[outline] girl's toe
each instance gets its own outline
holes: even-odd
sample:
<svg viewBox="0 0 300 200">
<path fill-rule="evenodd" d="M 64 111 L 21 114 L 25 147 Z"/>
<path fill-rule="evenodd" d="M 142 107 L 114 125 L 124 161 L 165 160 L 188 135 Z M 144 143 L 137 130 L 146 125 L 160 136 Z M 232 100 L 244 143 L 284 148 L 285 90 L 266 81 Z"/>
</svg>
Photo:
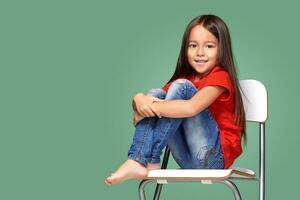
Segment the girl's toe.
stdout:
<svg viewBox="0 0 300 200">
<path fill-rule="evenodd" d="M 111 185 L 112 184 L 110 180 L 107 179 L 109 178 L 105 179 L 105 184 L 107 185 Z"/>
</svg>

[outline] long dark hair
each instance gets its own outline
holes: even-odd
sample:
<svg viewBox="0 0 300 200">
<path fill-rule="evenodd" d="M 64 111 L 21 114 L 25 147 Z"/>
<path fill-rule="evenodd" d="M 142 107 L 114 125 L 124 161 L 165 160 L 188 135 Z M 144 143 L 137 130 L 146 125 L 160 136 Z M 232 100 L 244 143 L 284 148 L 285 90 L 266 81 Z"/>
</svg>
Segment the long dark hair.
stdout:
<svg viewBox="0 0 300 200">
<path fill-rule="evenodd" d="M 202 16 L 195 17 L 188 25 L 183 35 L 182 44 L 175 71 L 171 78 L 168 82 L 169 83 L 179 78 L 189 76 L 196 72 L 190 65 L 187 58 L 188 41 L 191 29 L 197 25 L 201 25 L 205 28 L 217 38 L 219 43 L 219 50 L 218 54 L 219 56 L 217 65 L 226 71 L 227 71 L 230 76 L 232 84 L 234 88 L 235 98 L 235 117 L 236 115 L 235 123 L 243 128 L 242 129 L 241 133 L 244 140 L 244 145 L 246 142 L 246 126 L 245 113 L 243 105 L 239 82 L 237 76 L 236 68 L 234 63 L 232 49 L 231 44 L 231 40 L 228 28 L 224 21 L 218 17 L 214 15 L 200 15 Z"/>
</svg>

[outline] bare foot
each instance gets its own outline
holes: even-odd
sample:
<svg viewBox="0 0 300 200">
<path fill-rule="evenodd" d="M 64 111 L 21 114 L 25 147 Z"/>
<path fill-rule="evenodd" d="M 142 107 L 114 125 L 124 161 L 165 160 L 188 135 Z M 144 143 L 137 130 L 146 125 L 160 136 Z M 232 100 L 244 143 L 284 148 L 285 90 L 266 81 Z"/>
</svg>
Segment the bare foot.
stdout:
<svg viewBox="0 0 300 200">
<path fill-rule="evenodd" d="M 148 163 L 147 168 L 147 170 L 153 170 L 160 169 L 160 163 Z"/>
<path fill-rule="evenodd" d="M 106 185 L 111 185 L 118 184 L 126 180 L 131 179 L 137 178 L 139 179 L 143 179 L 147 177 L 148 170 L 141 164 L 136 161 L 128 159 L 119 167 L 115 173 L 111 174 L 111 176 L 107 177 L 104 182 L 105 182 Z"/>
</svg>

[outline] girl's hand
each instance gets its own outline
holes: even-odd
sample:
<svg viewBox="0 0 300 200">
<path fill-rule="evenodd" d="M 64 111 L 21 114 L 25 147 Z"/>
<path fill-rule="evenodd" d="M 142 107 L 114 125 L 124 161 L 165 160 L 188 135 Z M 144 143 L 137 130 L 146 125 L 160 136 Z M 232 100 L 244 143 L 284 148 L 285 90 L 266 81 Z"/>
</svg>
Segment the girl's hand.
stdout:
<svg viewBox="0 0 300 200">
<path fill-rule="evenodd" d="M 139 94 L 135 95 L 133 100 L 134 102 L 135 108 L 139 115 L 143 116 L 144 117 L 152 117 L 157 116 L 161 118 L 161 115 L 158 110 L 155 109 L 152 105 L 153 102 L 158 101 L 164 101 L 164 100 L 151 96 L 147 96 L 142 93 L 137 93 Z"/>
<path fill-rule="evenodd" d="M 133 123 L 135 127 L 136 125 L 136 124 L 144 118 L 145 117 L 143 117 L 136 112 L 135 110 L 134 112 Z"/>
</svg>

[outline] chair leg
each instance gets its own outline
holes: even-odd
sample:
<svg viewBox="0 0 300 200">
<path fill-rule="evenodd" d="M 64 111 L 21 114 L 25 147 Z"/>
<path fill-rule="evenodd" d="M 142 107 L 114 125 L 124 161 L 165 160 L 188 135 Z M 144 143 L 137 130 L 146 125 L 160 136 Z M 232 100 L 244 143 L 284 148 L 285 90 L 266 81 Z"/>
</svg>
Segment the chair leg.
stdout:
<svg viewBox="0 0 300 200">
<path fill-rule="evenodd" d="M 239 191 L 237 187 L 232 181 L 228 180 L 223 180 L 225 181 L 219 181 L 223 183 L 230 188 L 234 195 L 235 199 L 236 200 L 242 200 L 242 198 Z M 148 183 L 156 181 L 157 180 L 144 180 L 140 182 L 139 187 L 139 199 L 142 200 L 146 200 L 145 193 L 145 187 L 147 183 L 148 185 Z M 155 194 L 154 198 L 158 198 L 161 196 L 159 196 L 160 194 L 159 193 L 157 197 Z M 160 185 L 162 184 L 157 184 Z"/>
<path fill-rule="evenodd" d="M 228 180 L 223 180 L 225 181 L 220 181 L 229 187 L 233 193 L 235 198 L 235 200 L 242 200 L 240 193 L 237 187 L 232 181 Z"/>
<path fill-rule="evenodd" d="M 153 200 L 159 200 L 162 188 L 163 185 L 161 184 L 157 184 L 156 187 L 155 192 L 153 198 Z"/>
<path fill-rule="evenodd" d="M 144 189 L 146 184 L 150 182 L 154 181 L 156 180 L 142 180 L 139 185 L 139 196 L 140 200 L 144 200 L 146 199 Z M 165 150 L 162 164 L 161 169 L 166 169 L 167 166 L 170 153 L 170 150 L 168 146 L 167 145 Z M 161 191 L 162 189 L 162 184 L 157 184 L 154 195 L 153 199 L 155 200 L 159 200 Z"/>
<path fill-rule="evenodd" d="M 162 164 L 161 169 L 166 169 L 167 167 L 168 162 L 170 153 L 170 149 L 167 145 L 165 150 Z M 153 200 L 159 200 L 161 191 L 162 189 L 163 184 L 157 184 L 156 187 L 155 192 L 153 198 Z"/>
<path fill-rule="evenodd" d="M 260 200 L 264 200 L 265 198 L 265 123 L 260 123 L 259 131 L 260 133 L 260 141 L 259 139 L 260 146 L 259 150 L 260 154 L 259 159 L 259 168 L 260 166 L 259 173 L 259 198 Z"/>
<path fill-rule="evenodd" d="M 145 191 L 146 190 L 144 190 L 147 183 L 155 181 L 156 180 L 142 180 L 139 185 L 139 199 L 142 200 L 146 200 Z"/>
</svg>

